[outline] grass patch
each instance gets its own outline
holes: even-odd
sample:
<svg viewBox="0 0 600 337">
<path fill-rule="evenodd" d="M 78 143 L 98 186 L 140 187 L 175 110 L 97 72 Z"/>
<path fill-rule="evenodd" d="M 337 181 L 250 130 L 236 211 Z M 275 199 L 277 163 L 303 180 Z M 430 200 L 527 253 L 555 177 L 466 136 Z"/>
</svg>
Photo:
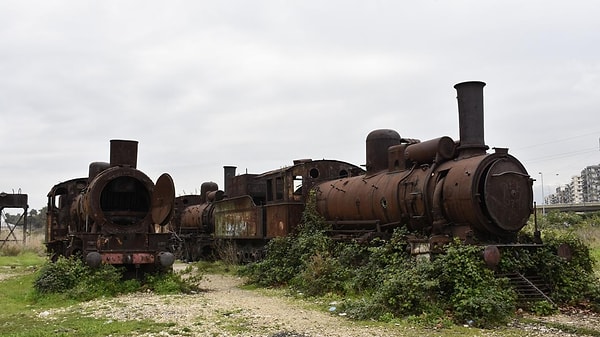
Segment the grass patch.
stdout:
<svg viewBox="0 0 600 337">
<path fill-rule="evenodd" d="M 128 336 L 134 333 L 158 333 L 168 328 L 167 324 L 158 323 L 147 321 L 116 321 L 90 318 L 82 316 L 77 313 L 67 313 L 56 315 L 43 317 L 43 315 L 33 313 L 31 310 L 28 312 L 17 315 L 12 315 L 8 317 L 0 316 L 5 323 L 0 325 L 0 335 L 8 337 L 68 336 L 83 336 L 87 337 L 114 336 Z"/>
<path fill-rule="evenodd" d="M 240 267 L 239 265 L 231 264 L 227 262 L 219 261 L 199 261 L 192 264 L 190 266 L 196 267 L 199 272 L 206 274 L 218 274 L 231 275 L 235 275 Z"/>
<path fill-rule="evenodd" d="M 0 266 L 5 267 L 5 266 L 14 268 L 19 267 L 27 267 L 38 266 L 42 264 L 46 261 L 46 258 L 40 255 L 33 251 L 22 251 L 17 254 L 10 256 L 0 256 Z"/>
<path fill-rule="evenodd" d="M 13 276 L 0 281 L 0 297 L 2 301 L 0 307 L 0 336 L 20 337 L 57 336 L 129 336 L 133 334 L 156 333 L 173 330 L 172 323 L 158 323 L 150 321 L 118 321 L 89 317 L 75 306 L 83 299 L 90 299 L 91 294 L 98 293 L 93 289 L 104 288 L 101 276 L 112 282 L 113 278 L 106 278 L 107 273 L 96 275 L 94 279 L 95 286 L 87 286 L 92 291 L 84 293 L 83 286 L 74 286 L 72 290 L 76 292 L 45 292 L 41 293 L 33 287 L 39 278 L 42 270 L 47 266 L 57 267 L 53 264 L 44 264 L 46 260 L 32 252 L 23 252 L 16 256 L 0 256 L 0 271 L 3 275 L 10 271 Z M 170 274 L 163 277 L 158 276 L 149 281 L 144 287 L 136 289 L 143 291 L 147 289 L 157 293 L 172 293 L 181 290 L 181 280 L 177 274 Z M 89 276 L 81 278 L 90 280 Z M 70 266 L 64 270 L 69 271 Z"/>
<path fill-rule="evenodd" d="M 27 234 L 26 240 L 26 244 L 23 244 L 21 239 L 18 240 L 18 242 L 8 242 L 0 248 L 0 256 L 16 256 L 26 252 L 30 252 L 40 256 L 45 256 L 46 250 L 44 243 L 44 233 L 40 231 L 34 231 Z M 6 230 L 1 232 L 0 237 L 6 238 L 7 234 Z"/>
</svg>

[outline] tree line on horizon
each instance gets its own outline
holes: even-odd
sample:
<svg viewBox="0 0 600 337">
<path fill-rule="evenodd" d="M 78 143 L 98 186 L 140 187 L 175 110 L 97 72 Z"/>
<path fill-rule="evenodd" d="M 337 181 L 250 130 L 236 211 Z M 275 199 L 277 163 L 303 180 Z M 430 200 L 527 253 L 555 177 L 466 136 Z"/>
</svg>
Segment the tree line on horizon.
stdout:
<svg viewBox="0 0 600 337">
<path fill-rule="evenodd" d="M 30 229 L 34 230 L 43 228 L 46 223 L 46 216 L 47 208 L 46 206 L 39 210 L 34 209 L 30 209 L 27 214 L 27 224 Z M 24 220 L 21 213 L 11 214 L 8 212 L 4 211 L 2 212 L 3 222 L 2 220 L 3 227 L 5 223 L 13 225 L 15 224 L 20 225 L 24 224 Z"/>
</svg>

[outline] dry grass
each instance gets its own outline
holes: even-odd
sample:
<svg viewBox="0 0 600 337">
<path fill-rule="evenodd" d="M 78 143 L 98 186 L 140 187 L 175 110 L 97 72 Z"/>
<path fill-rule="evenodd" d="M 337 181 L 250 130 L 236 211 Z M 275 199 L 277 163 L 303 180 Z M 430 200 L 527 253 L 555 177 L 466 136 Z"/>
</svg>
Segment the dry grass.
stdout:
<svg viewBox="0 0 600 337">
<path fill-rule="evenodd" d="M 25 244 L 23 244 L 22 232 L 18 233 L 15 230 L 16 242 L 12 236 L 9 237 L 9 232 L 4 230 L 0 234 L 0 240 L 6 239 L 8 237 L 11 241 L 4 242 L 0 241 L 1 248 L 0 251 L 0 256 L 16 256 L 24 252 L 33 252 L 41 256 L 44 256 L 46 251 L 44 244 L 44 233 L 41 231 L 35 231 L 28 233 L 25 239 Z"/>
</svg>

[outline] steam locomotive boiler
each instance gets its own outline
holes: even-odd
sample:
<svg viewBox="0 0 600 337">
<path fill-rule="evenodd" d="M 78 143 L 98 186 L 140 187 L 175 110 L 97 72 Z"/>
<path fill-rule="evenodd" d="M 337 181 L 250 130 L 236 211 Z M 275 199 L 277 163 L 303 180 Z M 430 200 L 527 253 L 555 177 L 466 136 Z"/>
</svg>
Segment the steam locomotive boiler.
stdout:
<svg viewBox="0 0 600 337">
<path fill-rule="evenodd" d="M 173 220 L 174 230 L 182 237 L 184 258 L 194 260 L 206 255 L 218 241 L 231 240 L 241 247 L 242 260 L 250 260 L 260 255 L 261 249 L 270 238 L 287 235 L 299 224 L 310 190 L 315 192 L 317 210 L 331 226 L 331 235 L 340 239 L 352 238 L 365 241 L 375 237 L 386 237 L 396 228 L 407 228 L 412 234 L 409 240 L 413 254 L 429 253 L 458 237 L 466 243 L 497 244 L 506 245 L 516 243 L 516 237 L 533 211 L 533 181 L 522 164 L 504 148 L 495 148 L 493 153 L 487 153 L 488 147 L 484 141 L 483 112 L 483 82 L 464 82 L 456 85 L 458 106 L 460 140 L 456 141 L 447 136 L 425 141 L 401 137 L 396 131 L 385 129 L 372 131 L 366 138 L 366 171 L 355 165 L 335 160 L 297 160 L 292 166 L 260 174 L 235 175 L 235 167 L 225 167 L 225 191 L 220 191 L 215 183 L 205 183 L 200 196 L 185 196 L 177 198 L 175 216 Z M 493 260 L 499 255 L 493 249 L 489 254 Z"/>
<path fill-rule="evenodd" d="M 127 267 L 130 272 L 152 272 L 170 269 L 175 259 L 174 255 L 170 250 L 171 234 L 160 229 L 170 221 L 174 200 L 174 185 L 170 176 L 166 173 L 160 176 L 155 185 L 147 175 L 136 169 L 138 141 L 118 140 L 110 140 L 110 163 L 94 162 L 90 164 L 88 177 L 72 179 L 55 185 L 48 194 L 46 244 L 47 250 L 53 260 L 61 256 L 80 256 L 90 267 L 96 267 L 103 263 Z"/>
<path fill-rule="evenodd" d="M 317 191 L 317 210 L 340 231 L 359 229 L 377 231 L 403 226 L 426 237 L 423 243 L 430 246 L 446 243 L 454 236 L 468 242 L 491 242 L 508 243 L 515 242 L 517 234 L 526 223 L 533 210 L 532 180 L 523 165 L 504 148 L 495 148 L 494 153 L 488 154 L 484 141 L 483 112 L 483 82 L 464 82 L 456 85 L 458 104 L 460 141 L 454 141 L 448 136 L 421 142 L 417 140 L 403 138 L 394 130 L 375 130 L 368 135 L 366 143 L 366 175 L 346 178 L 320 183 L 313 188 Z"/>
</svg>

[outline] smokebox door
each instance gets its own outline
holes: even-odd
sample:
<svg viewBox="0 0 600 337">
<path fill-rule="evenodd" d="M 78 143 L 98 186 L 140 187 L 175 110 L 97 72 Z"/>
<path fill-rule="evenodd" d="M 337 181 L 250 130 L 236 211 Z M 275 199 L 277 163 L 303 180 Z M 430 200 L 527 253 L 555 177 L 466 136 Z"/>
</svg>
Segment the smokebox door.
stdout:
<svg viewBox="0 0 600 337">
<path fill-rule="evenodd" d="M 155 185 L 152 197 L 152 201 L 151 214 L 153 222 L 162 226 L 166 225 L 169 221 L 173 210 L 175 194 L 175 189 L 172 177 L 168 174 L 164 172 L 158 179 Z"/>
<path fill-rule="evenodd" d="M 526 223 L 531 212 L 529 206 L 532 200 L 531 189 L 531 184 L 528 175 L 522 173 L 523 169 L 517 162 L 507 159 L 501 159 L 492 164 L 485 178 L 484 198 L 488 214 L 498 227 L 505 231 L 516 232 L 520 230 Z"/>
</svg>

